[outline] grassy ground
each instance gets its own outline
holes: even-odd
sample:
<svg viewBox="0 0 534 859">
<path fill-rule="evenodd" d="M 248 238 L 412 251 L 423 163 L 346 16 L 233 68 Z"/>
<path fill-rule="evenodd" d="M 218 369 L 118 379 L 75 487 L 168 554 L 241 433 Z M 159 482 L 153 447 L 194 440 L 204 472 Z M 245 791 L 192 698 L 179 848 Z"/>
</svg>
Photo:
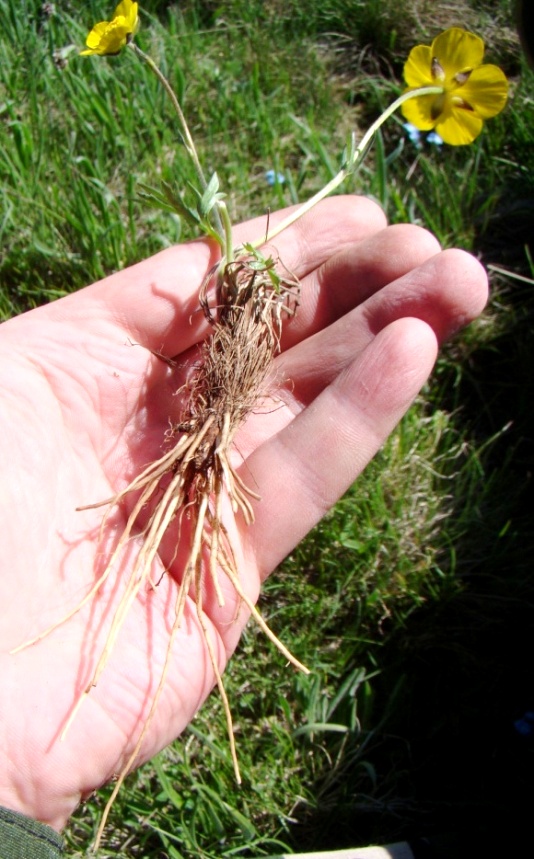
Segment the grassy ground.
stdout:
<svg viewBox="0 0 534 859">
<path fill-rule="evenodd" d="M 237 724 L 244 787 L 233 785 L 220 702 L 213 696 L 185 737 L 131 779 L 116 804 L 102 856 L 147 857 L 245 857 L 429 836 L 447 856 L 483 854 L 483 843 L 519 842 L 527 831 L 533 745 L 513 724 L 534 706 L 531 653 L 534 594 L 531 557 L 533 542 L 529 503 L 532 456 L 532 283 L 501 272 L 533 278 L 534 166 L 534 76 L 522 63 L 508 0 L 432 3 L 414 0 L 401 12 L 393 0 L 269 0 L 167 3 L 146 0 L 138 42 L 157 59 L 184 100 L 204 164 L 218 171 L 236 219 L 304 198 L 333 175 L 349 128 L 363 128 L 398 93 L 406 50 L 452 24 L 469 27 L 486 38 L 489 61 L 499 62 L 513 81 L 510 105 L 473 146 L 459 149 L 414 148 L 397 120 L 392 120 L 353 187 L 378 198 L 392 220 L 425 223 L 445 245 L 463 245 L 492 266 L 493 298 L 486 316 L 446 350 L 427 389 L 364 476 L 273 577 L 262 598 L 262 610 L 293 651 L 315 669 L 310 678 L 295 677 L 253 628 L 247 632 L 227 679 Z M 187 181 L 189 170 L 158 85 L 128 57 L 87 60 L 76 55 L 89 27 L 112 11 L 108 2 L 57 3 L 50 17 L 38 0 L 0 0 L 0 313 L 4 318 L 66 293 L 189 235 L 175 217 L 144 208 L 135 190 L 139 182 Z M 69 852 L 81 856 L 94 831 L 105 793 L 80 810 L 67 833 Z M 271 189 L 263 176 L 269 168 L 284 174 L 285 182 Z"/>
</svg>

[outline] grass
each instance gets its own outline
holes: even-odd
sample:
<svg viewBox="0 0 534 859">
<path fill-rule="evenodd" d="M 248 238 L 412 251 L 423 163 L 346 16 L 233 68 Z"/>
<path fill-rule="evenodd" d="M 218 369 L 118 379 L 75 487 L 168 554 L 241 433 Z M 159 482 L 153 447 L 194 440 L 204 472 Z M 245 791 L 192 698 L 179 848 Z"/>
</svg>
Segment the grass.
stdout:
<svg viewBox="0 0 534 859">
<path fill-rule="evenodd" d="M 295 654 L 315 669 L 309 678 L 295 676 L 254 629 L 248 629 L 226 679 L 235 710 L 244 787 L 238 791 L 233 782 L 220 700 L 212 697 L 181 740 L 130 778 L 113 811 L 103 857 L 249 857 L 428 836 L 449 856 L 501 839 L 509 852 L 527 831 L 532 745 L 513 731 L 514 721 L 534 706 L 529 659 L 534 589 L 531 568 L 530 475 L 532 459 L 532 285 L 498 274 L 489 312 L 443 352 L 430 385 L 356 486 L 284 563 L 265 589 L 261 609 Z M 237 219 L 306 198 L 334 174 L 349 128 L 363 128 L 399 90 L 403 57 L 416 36 L 424 41 L 452 22 L 470 26 L 485 37 L 490 55 L 514 78 L 510 105 L 473 146 L 458 150 L 417 149 L 405 138 L 400 120 L 389 123 L 357 179 L 356 188 L 379 199 L 391 220 L 425 224 L 446 245 L 462 245 L 498 267 L 532 278 L 534 75 L 523 65 L 514 36 L 510 2 L 411 3 L 401 18 L 397 3 L 366 0 L 288 0 L 161 3 L 146 0 L 139 40 L 158 60 L 183 98 L 203 162 L 218 171 Z M 137 184 L 191 178 L 168 109 L 157 84 L 128 56 L 93 61 L 76 56 L 89 25 L 110 13 L 108 3 L 63 4 L 48 18 L 37 0 L 0 0 L 0 313 L 3 318 L 58 297 L 191 234 L 177 218 L 147 209 L 138 198 Z M 77 813 L 66 836 L 70 855 L 83 856 L 106 798 L 105 790 Z M 268 168 L 283 173 L 285 181 L 272 188 L 264 180 Z"/>
</svg>

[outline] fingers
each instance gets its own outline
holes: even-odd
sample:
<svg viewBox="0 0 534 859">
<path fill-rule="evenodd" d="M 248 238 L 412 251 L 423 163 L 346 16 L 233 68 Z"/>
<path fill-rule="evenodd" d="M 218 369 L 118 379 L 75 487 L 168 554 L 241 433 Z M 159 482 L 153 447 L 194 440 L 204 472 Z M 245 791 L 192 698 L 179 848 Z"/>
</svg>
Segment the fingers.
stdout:
<svg viewBox="0 0 534 859">
<path fill-rule="evenodd" d="M 488 299 L 488 283 L 485 271 L 473 256 L 460 250 L 452 249 L 428 259 L 425 263 L 391 284 L 379 294 L 374 294 L 365 305 L 365 314 L 370 331 L 376 333 L 392 321 L 403 316 L 413 316 L 424 320 L 433 328 L 440 343 L 475 319 L 482 311 Z"/>
<path fill-rule="evenodd" d="M 273 388 L 288 408 L 282 409 L 277 405 L 259 409 L 249 419 L 239 438 L 239 451 L 244 457 L 286 425 L 292 417 L 311 402 L 367 346 L 380 330 L 402 317 L 415 317 L 427 323 L 433 329 L 439 343 L 470 322 L 482 311 L 487 299 L 487 278 L 482 266 L 470 255 L 455 249 L 436 254 L 437 243 L 431 235 L 417 227 L 406 225 L 387 228 L 333 256 L 304 281 L 302 302 L 295 319 L 288 323 L 283 343 L 289 348 L 275 359 L 273 371 Z M 153 405 L 165 425 L 181 406 L 175 395 L 176 377 L 173 373 L 156 391 Z"/>
<path fill-rule="evenodd" d="M 424 260 L 422 264 L 375 292 L 355 308 L 278 358 L 276 364 L 278 380 L 287 380 L 286 402 L 289 397 L 305 406 L 385 327 L 404 317 L 419 318 L 431 327 L 440 343 L 476 318 L 484 308 L 488 293 L 487 277 L 485 271 L 472 255 L 456 250 L 449 250 Z M 334 289 L 339 292 L 334 317 L 338 312 L 345 293 L 371 291 L 368 277 L 360 286 L 358 265 L 363 254 L 359 254 L 353 270 L 347 265 L 346 282 L 340 286 L 338 277 Z M 392 227 L 367 243 L 371 247 L 386 241 L 386 234 L 396 229 Z M 399 236 L 405 235 L 418 228 L 401 229 Z M 356 279 L 355 287 L 351 289 L 350 278 L 353 274 Z M 388 262 L 381 267 L 393 269 L 394 263 Z M 424 257 L 425 249 L 423 245 L 419 254 Z M 333 292 L 325 283 L 325 292 Z"/>
<path fill-rule="evenodd" d="M 332 323 L 365 301 L 388 284 L 417 267 L 440 251 L 439 243 L 429 232 L 413 225 L 396 225 L 372 234 L 357 244 L 342 248 L 311 273 L 302 283 L 301 299 L 297 315 L 285 326 L 282 342 L 284 349 Z"/>
<path fill-rule="evenodd" d="M 277 360 L 277 377 L 285 387 L 281 395 L 286 408 L 272 409 L 272 413 L 254 416 L 251 428 L 264 442 L 252 452 L 243 468 L 243 479 L 252 483 L 263 499 L 255 506 L 257 519 L 251 533 L 253 547 L 257 552 L 264 575 L 286 555 L 358 476 L 402 416 L 426 380 L 434 362 L 438 343 L 477 316 L 487 301 L 487 277 L 477 261 L 465 252 L 451 250 L 432 256 L 415 269 L 372 295 L 331 325 L 296 345 Z M 244 453 L 247 449 L 247 434 L 239 446 Z"/>
<path fill-rule="evenodd" d="M 262 499 L 255 506 L 256 520 L 245 536 L 263 577 L 267 575 L 320 519 L 350 485 L 372 458 L 410 405 L 431 371 L 438 350 L 435 334 L 427 324 L 417 319 L 401 319 L 386 327 L 368 345 L 294 420 L 255 451 L 248 459 L 243 474 L 245 480 L 253 479 Z"/>
<path fill-rule="evenodd" d="M 118 273 L 61 301 L 63 317 L 70 313 L 73 322 L 95 319 L 101 323 L 110 319 L 118 325 L 131 340 L 168 356 L 178 355 L 192 346 L 205 336 L 208 326 L 198 306 L 198 290 L 204 278 L 218 258 L 218 251 L 206 239 L 168 249 L 145 261 Z M 288 269 L 302 278 L 321 265 L 335 252 L 354 246 L 367 237 L 383 229 L 386 222 L 382 210 L 369 199 L 347 196 L 325 201 L 277 237 L 269 251 L 278 255 Z M 235 228 L 235 244 L 260 238 L 266 233 L 267 217 L 261 217 Z M 288 214 L 288 209 L 270 216 L 271 227 Z M 57 312 L 58 308 L 51 305 L 48 312 Z"/>
</svg>

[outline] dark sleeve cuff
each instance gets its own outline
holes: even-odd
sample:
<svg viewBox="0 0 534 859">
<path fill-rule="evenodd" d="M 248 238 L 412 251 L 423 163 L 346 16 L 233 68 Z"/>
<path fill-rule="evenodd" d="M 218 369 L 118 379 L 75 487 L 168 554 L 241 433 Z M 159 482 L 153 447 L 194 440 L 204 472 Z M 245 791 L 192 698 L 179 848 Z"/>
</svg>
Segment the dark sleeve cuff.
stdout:
<svg viewBox="0 0 534 859">
<path fill-rule="evenodd" d="M 0 859 L 43 859 L 60 859 L 63 855 L 63 840 L 59 834 L 49 826 L 38 822 L 19 813 L 0 807 Z"/>
</svg>

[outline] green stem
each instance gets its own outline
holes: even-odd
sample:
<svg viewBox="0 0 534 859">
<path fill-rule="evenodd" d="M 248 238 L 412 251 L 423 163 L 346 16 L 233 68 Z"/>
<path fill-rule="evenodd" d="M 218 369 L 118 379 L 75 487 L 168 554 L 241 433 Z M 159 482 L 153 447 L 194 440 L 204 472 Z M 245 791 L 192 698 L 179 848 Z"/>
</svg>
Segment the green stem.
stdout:
<svg viewBox="0 0 534 859">
<path fill-rule="evenodd" d="M 295 211 L 269 231 L 268 235 L 260 238 L 251 243 L 256 249 L 270 241 L 298 220 L 318 203 L 332 193 L 350 175 L 355 172 L 365 155 L 376 133 L 384 123 L 403 103 L 412 98 L 427 95 L 437 95 L 443 93 L 443 88 L 438 86 L 428 86 L 405 92 L 392 103 L 369 128 L 358 145 L 351 154 L 349 162 L 343 166 L 336 176 L 318 192 Z"/>
<path fill-rule="evenodd" d="M 234 252 L 232 232 L 232 224 L 227 207 L 223 201 L 217 202 L 218 210 L 224 229 L 224 244 L 222 244 L 223 258 L 227 264 L 233 262 L 234 258 Z"/>
<path fill-rule="evenodd" d="M 140 49 L 134 41 L 130 41 L 128 45 L 134 52 L 151 70 L 156 76 L 168 95 L 179 121 L 184 144 L 195 168 L 202 190 L 206 190 L 208 184 L 203 170 L 184 114 L 174 91 L 168 80 L 150 56 Z M 212 210 L 216 229 L 220 236 L 220 243 L 227 260 L 231 260 L 233 256 L 232 235 L 232 228 L 226 205 L 223 201 L 218 201 Z"/>
</svg>

